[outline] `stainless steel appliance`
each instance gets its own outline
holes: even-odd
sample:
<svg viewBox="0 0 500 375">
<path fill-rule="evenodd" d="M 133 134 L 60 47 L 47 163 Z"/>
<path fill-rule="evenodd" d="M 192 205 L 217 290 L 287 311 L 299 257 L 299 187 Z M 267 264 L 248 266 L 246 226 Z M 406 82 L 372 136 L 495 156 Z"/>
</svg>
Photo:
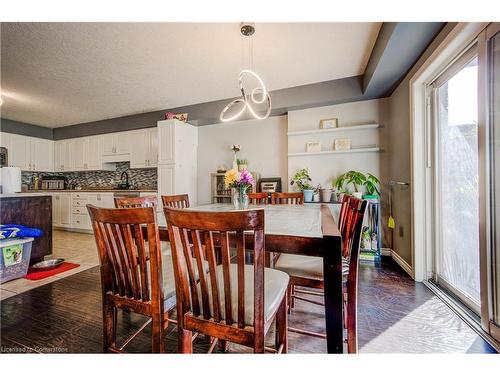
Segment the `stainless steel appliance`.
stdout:
<svg viewBox="0 0 500 375">
<path fill-rule="evenodd" d="M 62 190 L 66 189 L 67 185 L 67 178 L 63 176 L 44 176 L 42 177 L 41 188 L 43 190 Z"/>
</svg>

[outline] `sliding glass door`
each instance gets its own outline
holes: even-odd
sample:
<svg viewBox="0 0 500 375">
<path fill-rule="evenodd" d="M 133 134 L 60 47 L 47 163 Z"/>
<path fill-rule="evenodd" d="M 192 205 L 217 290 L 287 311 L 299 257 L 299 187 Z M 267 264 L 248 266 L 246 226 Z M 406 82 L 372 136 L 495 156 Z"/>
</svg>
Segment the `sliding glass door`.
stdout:
<svg viewBox="0 0 500 375">
<path fill-rule="evenodd" d="M 483 312 L 483 320 L 486 320 L 491 335 L 500 341 L 500 28 L 499 24 L 493 24 L 486 30 L 485 53 L 485 61 L 486 69 L 485 80 L 486 84 L 485 97 L 485 122 L 488 130 L 487 135 L 488 140 L 487 145 L 488 156 L 486 164 L 489 170 L 489 186 L 490 196 L 488 208 L 490 224 L 486 249 L 487 258 L 485 274 L 485 283 L 487 291 L 484 297 L 490 307 Z"/>
<path fill-rule="evenodd" d="M 435 211 L 435 237 L 436 248 L 434 274 L 434 281 L 452 294 L 471 309 L 479 314 L 480 308 L 479 226 L 478 149 L 478 66 L 477 49 L 474 45 L 432 83 L 432 92 L 434 108 L 434 158 L 436 167 L 434 173 Z"/>
</svg>

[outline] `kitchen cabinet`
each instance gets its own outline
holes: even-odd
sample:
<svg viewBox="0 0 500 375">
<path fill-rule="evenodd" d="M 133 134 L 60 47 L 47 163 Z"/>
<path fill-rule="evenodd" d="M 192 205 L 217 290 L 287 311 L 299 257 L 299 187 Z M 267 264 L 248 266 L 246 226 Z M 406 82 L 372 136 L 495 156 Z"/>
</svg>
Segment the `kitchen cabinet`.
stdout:
<svg viewBox="0 0 500 375">
<path fill-rule="evenodd" d="M 131 148 L 130 155 L 130 164 L 131 168 L 143 168 L 156 167 L 158 163 L 158 135 L 157 128 L 152 128 L 150 129 L 144 129 L 131 132 L 131 139 L 133 139 L 134 147 Z"/>
<path fill-rule="evenodd" d="M 60 140 L 55 142 L 55 157 L 54 170 L 57 172 L 71 171 L 73 168 L 72 162 L 73 158 L 69 157 L 71 156 L 70 148 L 71 140 Z"/>
<path fill-rule="evenodd" d="M 117 133 L 113 133 L 107 134 L 100 136 L 101 140 L 101 149 L 102 155 L 113 155 L 130 154 L 130 132 L 119 132 Z"/>
<path fill-rule="evenodd" d="M 71 226 L 71 197 L 70 193 L 52 193 L 53 226 L 62 227 L 66 227 L 66 228 Z"/>
<path fill-rule="evenodd" d="M 84 147 L 84 169 L 89 170 L 98 170 L 102 169 L 100 146 L 100 140 L 98 136 L 92 136 L 90 137 L 86 137 L 86 141 Z"/>
<path fill-rule="evenodd" d="M 183 194 L 188 194 L 192 205 L 196 205 L 197 197 L 197 159 L 198 137 L 198 129 L 192 125 L 176 120 L 164 120 L 158 122 L 158 191 L 159 195 Z"/>
<path fill-rule="evenodd" d="M 1 133 L 2 146 L 7 148 L 8 152 L 8 162 L 9 166 L 18 167 L 25 171 L 36 171 L 49 172 L 53 171 L 54 149 L 54 142 L 50 140 L 25 136 L 21 135 L 6 133 Z"/>
</svg>

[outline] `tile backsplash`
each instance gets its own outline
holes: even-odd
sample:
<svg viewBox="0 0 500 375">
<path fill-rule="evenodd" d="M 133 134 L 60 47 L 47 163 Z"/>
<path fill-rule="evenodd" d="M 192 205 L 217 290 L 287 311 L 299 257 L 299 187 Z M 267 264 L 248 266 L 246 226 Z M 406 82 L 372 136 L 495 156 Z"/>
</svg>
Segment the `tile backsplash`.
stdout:
<svg viewBox="0 0 500 375">
<path fill-rule="evenodd" d="M 119 183 L 122 172 L 126 171 L 129 177 L 129 182 L 134 189 L 157 189 L 157 168 L 139 169 L 130 169 L 130 162 L 121 162 L 116 164 L 116 171 L 110 171 L 106 170 L 92 171 L 62 172 L 38 172 L 22 171 L 22 184 L 26 184 L 31 188 L 34 182 L 34 177 L 38 176 L 40 178 L 44 176 L 65 176 L 68 180 L 68 186 L 75 183 L 77 187 L 86 188 L 101 188 L 103 189 L 112 188 Z"/>
</svg>

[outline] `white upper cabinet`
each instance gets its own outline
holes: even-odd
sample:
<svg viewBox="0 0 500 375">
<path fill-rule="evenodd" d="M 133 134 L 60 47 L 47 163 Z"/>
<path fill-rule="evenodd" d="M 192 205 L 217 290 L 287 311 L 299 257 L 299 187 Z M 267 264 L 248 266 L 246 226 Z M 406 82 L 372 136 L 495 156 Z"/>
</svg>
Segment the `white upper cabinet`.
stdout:
<svg viewBox="0 0 500 375">
<path fill-rule="evenodd" d="M 50 172 L 54 170 L 54 142 L 50 140 L 43 139 L 37 138 L 30 138 L 30 158 L 31 170 L 35 171 Z"/>
<path fill-rule="evenodd" d="M 84 147 L 84 168 L 90 170 L 97 170 L 102 169 L 101 156 L 100 145 L 100 141 L 98 136 L 93 136 L 89 137 L 86 137 L 86 141 Z"/>
<path fill-rule="evenodd" d="M 70 140 L 69 143 L 70 159 L 72 159 L 72 170 L 76 171 L 80 171 L 84 170 L 84 156 L 85 142 L 85 138 L 76 138 Z"/>
<path fill-rule="evenodd" d="M 171 164 L 175 163 L 175 145 L 174 120 L 166 120 L 158 122 L 158 147 L 159 151 L 158 158 L 158 164 Z"/>
<path fill-rule="evenodd" d="M 158 163 L 158 143 L 157 128 L 153 128 L 151 129 L 147 129 L 130 132 L 130 138 L 133 143 L 130 154 L 130 164 L 131 168 L 143 168 L 156 167 Z"/>
<path fill-rule="evenodd" d="M 53 171 L 54 149 L 54 141 L 14 134 L 2 133 L 1 132 L 2 146 L 8 148 L 8 162 L 9 166 L 18 167 L 25 171 L 39 171 L 48 172 Z"/>
<path fill-rule="evenodd" d="M 114 155 L 129 154 L 131 149 L 130 144 L 130 132 L 120 132 L 114 133 L 107 134 L 100 136 L 101 140 L 101 149 L 102 155 Z"/>
<path fill-rule="evenodd" d="M 55 156 L 54 169 L 56 172 L 71 171 L 72 169 L 72 158 L 70 158 L 70 140 L 60 140 L 55 142 Z"/>
</svg>

